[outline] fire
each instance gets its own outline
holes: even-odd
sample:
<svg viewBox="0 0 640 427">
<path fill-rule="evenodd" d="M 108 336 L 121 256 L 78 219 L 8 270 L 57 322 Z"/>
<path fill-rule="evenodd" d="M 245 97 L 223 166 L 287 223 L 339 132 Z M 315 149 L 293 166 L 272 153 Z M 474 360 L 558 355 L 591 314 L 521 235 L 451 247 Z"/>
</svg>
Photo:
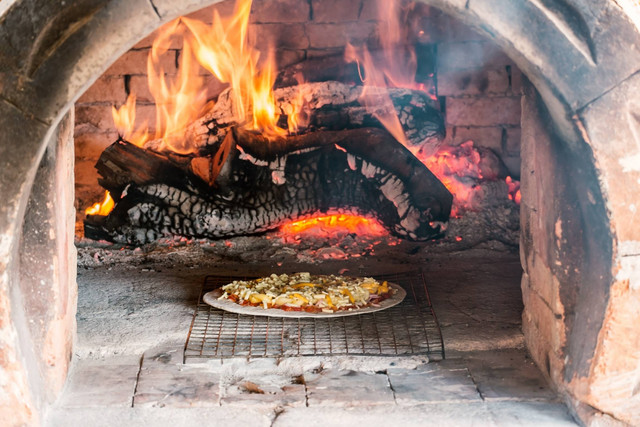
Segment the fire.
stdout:
<svg viewBox="0 0 640 427">
<path fill-rule="evenodd" d="M 136 96 L 132 93 L 120 109 L 113 108 L 113 118 L 120 135 L 129 142 L 142 146 L 151 140 L 161 140 L 156 149 L 184 154 L 194 153 L 196 149 L 184 135 L 185 128 L 205 114 L 214 105 L 206 99 L 202 69 L 207 70 L 221 82 L 229 85 L 232 113 L 238 126 L 257 131 L 269 139 L 284 136 L 306 126 L 303 91 L 287 107 L 290 111 L 278 111 L 273 94 L 276 70 L 272 49 L 265 57 L 248 43 L 249 19 L 252 0 L 237 0 L 233 14 L 223 19 L 215 9 L 211 26 L 190 18 L 181 17 L 163 26 L 153 44 L 147 65 L 150 91 L 156 102 L 156 128 L 152 133 L 145 122 L 136 128 Z M 480 166 L 480 154 L 473 147 L 473 143 L 442 149 L 437 153 L 426 153 L 409 145 L 396 111 L 387 91 L 387 87 L 408 88 L 429 91 L 425 84 L 416 82 L 417 61 L 414 47 L 408 43 L 410 27 L 406 22 L 410 8 L 401 6 L 400 0 L 378 0 L 381 53 L 374 55 L 365 47 L 346 45 L 345 60 L 357 63 L 363 85 L 360 101 L 400 143 L 406 147 L 439 178 L 454 196 L 453 217 L 465 210 L 474 209 L 483 194 L 479 181 L 483 178 Z M 283 232 L 293 234 L 304 231 L 341 230 L 363 234 L 387 234 L 384 229 L 376 220 L 350 215 L 330 215 L 296 222 L 283 226 Z M 169 78 L 160 61 L 177 38 L 184 42 L 177 75 Z M 510 199 L 520 203 L 519 183 L 507 178 Z M 281 113 L 287 116 L 287 130 L 278 126 Z M 97 209 L 102 213 L 102 204 L 97 204 L 87 210 L 90 215 Z"/>
<path fill-rule="evenodd" d="M 318 236 L 355 233 L 359 235 L 376 236 L 383 236 L 388 234 L 387 230 L 375 219 L 356 215 L 346 214 L 334 214 L 330 215 L 325 215 L 307 219 L 293 221 L 282 226 L 280 231 L 286 235 L 295 235 L 301 233 L 310 234 Z"/>
<path fill-rule="evenodd" d="M 153 44 L 147 63 L 149 89 L 156 102 L 156 129 L 154 133 L 149 132 L 146 123 L 135 129 L 135 94 L 131 94 L 124 106 L 113 110 L 114 121 L 119 132 L 123 138 L 139 146 L 152 139 L 162 141 L 156 149 L 183 154 L 193 153 L 197 150 L 184 135 L 185 128 L 203 115 L 214 105 L 207 102 L 201 68 L 207 70 L 223 83 L 227 83 L 231 89 L 232 110 L 236 123 L 248 129 L 259 131 L 268 138 L 287 135 L 288 130 L 277 126 L 280 115 L 275 102 L 273 90 L 276 74 L 275 60 L 271 50 L 262 62 L 260 52 L 248 44 L 247 34 L 252 0 L 237 0 L 233 16 L 223 19 L 215 9 L 211 26 L 190 18 L 181 17 L 163 26 Z M 171 43 L 175 39 L 184 41 L 177 75 L 170 79 L 161 65 L 163 55 L 167 54 Z M 293 111 L 289 116 L 290 131 L 297 129 L 296 119 L 297 111 Z"/>
<path fill-rule="evenodd" d="M 149 138 L 149 135 L 146 129 L 146 123 L 141 128 L 136 130 L 134 124 L 135 124 L 136 112 L 135 110 L 136 96 L 131 94 L 127 99 L 126 103 L 118 109 L 112 106 L 112 114 L 115 125 L 122 138 L 138 146 L 142 146 Z"/>
<path fill-rule="evenodd" d="M 186 30 L 179 20 L 174 20 L 160 29 L 159 34 L 152 46 L 147 63 L 148 82 L 150 91 L 155 100 L 156 106 L 156 130 L 154 138 L 163 140 L 158 149 L 162 151 L 171 151 L 182 154 L 192 153 L 194 149 L 184 137 L 184 128 L 202 115 L 206 103 L 206 93 L 203 89 L 204 81 L 202 77 L 198 75 L 199 66 L 193 59 L 193 49 L 190 43 L 184 43 L 180 59 L 177 76 L 172 79 L 168 79 L 161 64 L 161 57 L 167 53 L 173 37 L 184 37 Z"/>
<path fill-rule="evenodd" d="M 271 49 L 263 64 L 259 64 L 260 52 L 249 45 L 247 39 L 249 18 L 252 0 L 238 0 L 232 17 L 224 21 L 215 10 L 213 24 L 209 26 L 199 21 L 186 18 L 181 19 L 193 35 L 186 40 L 192 45 L 196 57 L 200 64 L 222 82 L 231 85 L 234 114 L 237 121 L 249 129 L 258 130 L 266 137 L 285 136 L 287 131 L 277 126 L 279 116 L 273 95 L 273 85 L 275 81 L 275 62 Z"/>
<path fill-rule="evenodd" d="M 398 142 L 408 147 L 407 140 L 392 102 L 385 88 L 389 87 L 417 89 L 425 91 L 424 83 L 416 83 L 417 60 L 415 49 L 407 44 L 408 36 L 407 14 L 410 9 L 402 8 L 398 0 L 378 0 L 377 5 L 380 22 L 379 32 L 382 55 L 374 57 L 365 46 L 357 48 L 348 43 L 345 50 L 345 60 L 357 63 L 364 88 L 360 97 L 360 101 L 380 122 Z"/>
<path fill-rule="evenodd" d="M 110 213 L 114 206 L 114 201 L 110 195 L 109 191 L 105 191 L 105 195 L 103 201 L 95 204 L 85 210 L 85 215 L 95 215 L 106 216 Z"/>
<path fill-rule="evenodd" d="M 483 178 L 480 166 L 481 158 L 480 154 L 474 147 L 472 141 L 468 141 L 457 147 L 444 147 L 432 156 L 427 156 L 418 151 L 414 151 L 414 155 L 426 165 L 447 188 L 454 196 L 453 205 L 451 215 L 457 218 L 464 210 L 474 210 L 483 194 L 482 188 L 477 184 Z"/>
<path fill-rule="evenodd" d="M 514 180 L 509 176 L 507 176 L 505 181 L 506 181 L 508 188 L 509 195 L 509 199 L 513 201 L 519 205 L 521 201 L 520 181 Z"/>
<path fill-rule="evenodd" d="M 309 117 L 304 109 L 305 103 L 303 90 L 298 90 L 296 96 L 291 102 L 291 111 L 283 111 L 287 116 L 287 121 L 288 129 L 290 134 L 296 134 L 299 128 L 305 128 L 309 122 Z M 302 85 L 304 83 L 304 79 L 301 74 L 297 74 L 296 78 L 298 85 Z"/>
</svg>

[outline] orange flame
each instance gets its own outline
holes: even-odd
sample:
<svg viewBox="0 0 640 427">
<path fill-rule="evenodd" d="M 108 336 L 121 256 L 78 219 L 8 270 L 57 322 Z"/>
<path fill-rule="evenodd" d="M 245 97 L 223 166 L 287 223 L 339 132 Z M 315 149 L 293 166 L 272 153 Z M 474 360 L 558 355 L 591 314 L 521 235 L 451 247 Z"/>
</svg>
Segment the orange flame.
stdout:
<svg viewBox="0 0 640 427">
<path fill-rule="evenodd" d="M 135 108 L 136 102 L 136 97 L 134 93 L 128 96 L 125 104 L 118 109 L 114 106 L 112 106 L 112 114 L 115 125 L 122 138 L 140 147 L 149 139 L 149 135 L 146 129 L 147 127 L 146 123 L 140 128 L 136 130 L 135 125 L 136 112 Z"/>
<path fill-rule="evenodd" d="M 189 29 L 193 37 L 186 39 L 192 45 L 196 57 L 202 66 L 216 76 L 221 82 L 230 84 L 233 113 L 237 121 L 249 129 L 260 130 L 266 137 L 284 136 L 288 132 L 276 125 L 280 115 L 276 108 L 272 87 L 275 81 L 275 60 L 270 50 L 265 62 L 259 66 L 260 52 L 248 44 L 247 39 L 249 17 L 252 0 L 238 0 L 232 17 L 224 21 L 215 10 L 213 23 L 210 27 L 199 21 L 186 18 L 181 19 Z"/>
<path fill-rule="evenodd" d="M 291 110 L 283 112 L 287 115 L 287 126 L 290 134 L 296 134 L 300 128 L 305 128 L 309 123 L 309 116 L 304 109 L 305 105 L 304 93 L 302 90 L 298 90 L 295 98 L 291 100 Z M 304 79 L 301 74 L 297 74 L 296 78 L 299 88 L 304 83 Z"/>
<path fill-rule="evenodd" d="M 191 123 L 200 117 L 206 103 L 206 93 L 203 89 L 204 85 L 204 79 L 198 75 L 199 67 L 193 56 L 192 49 L 190 43 L 184 43 L 177 74 L 173 80 L 168 80 L 161 64 L 161 57 L 168 52 L 172 38 L 184 36 L 185 28 L 179 19 L 171 22 L 161 28 L 158 35 L 153 44 L 147 63 L 147 69 L 149 88 L 156 104 L 156 129 L 155 138 L 163 140 L 158 149 L 162 151 L 171 151 L 182 154 L 192 153 L 194 149 L 184 137 L 184 129 Z"/>
<path fill-rule="evenodd" d="M 388 92 L 382 88 L 393 87 L 425 90 L 424 85 L 416 82 L 417 60 L 415 49 L 407 44 L 408 38 L 408 27 L 405 14 L 408 9 L 401 9 L 399 0 L 377 0 L 378 7 L 380 44 L 382 49 L 382 56 L 374 58 L 366 47 L 357 48 L 348 43 L 345 50 L 345 59 L 349 62 L 357 62 L 364 88 L 360 97 L 360 101 L 380 122 L 398 142 L 408 147 L 407 140 Z"/>
<path fill-rule="evenodd" d="M 357 62 L 364 70 L 364 76 L 360 76 L 364 85 L 359 100 L 373 116 L 377 118 L 380 122 L 396 140 L 406 146 L 408 146 L 408 142 L 392 101 L 386 89 L 387 85 L 385 78 L 385 73 L 375 64 L 371 54 L 366 48 L 362 48 L 360 51 L 350 44 L 347 44 L 345 51 L 345 59 L 349 62 Z"/>
<path fill-rule="evenodd" d="M 120 109 L 113 109 L 116 126 L 123 138 L 137 145 L 141 146 L 151 139 L 162 140 L 156 149 L 184 154 L 195 153 L 196 149 L 184 135 L 185 128 L 213 106 L 207 103 L 204 79 L 200 74 L 201 66 L 213 74 L 220 82 L 229 84 L 231 88 L 232 112 L 236 122 L 246 128 L 259 131 L 268 138 L 287 135 L 287 131 L 277 125 L 280 115 L 272 92 L 276 74 L 274 57 L 270 51 L 263 63 L 259 63 L 260 53 L 248 44 L 247 37 L 251 0 L 238 0 L 233 15 L 225 19 L 214 9 L 213 25 L 209 25 L 193 19 L 181 17 L 161 27 L 151 49 L 147 64 L 149 89 L 156 103 L 156 132 L 151 136 L 145 123 L 135 131 L 135 94 L 131 95 Z M 172 78 L 167 77 L 167 70 L 163 69 L 161 60 L 169 51 L 172 42 L 175 38 L 184 40 L 177 75 Z"/>
<path fill-rule="evenodd" d="M 341 233 L 354 233 L 359 235 L 378 236 L 388 235 L 387 230 L 375 219 L 356 215 L 346 214 L 334 214 L 332 215 L 325 215 L 307 219 L 293 221 L 282 226 L 280 231 L 284 234 L 289 235 L 295 235 L 301 233 L 307 233 L 315 235 L 326 235 L 327 233 L 333 235 Z"/>
<path fill-rule="evenodd" d="M 85 215 L 95 215 L 106 216 L 110 213 L 114 206 L 114 201 L 110 195 L 109 191 L 105 191 L 105 196 L 102 202 L 96 203 L 90 207 L 85 210 Z"/>
</svg>

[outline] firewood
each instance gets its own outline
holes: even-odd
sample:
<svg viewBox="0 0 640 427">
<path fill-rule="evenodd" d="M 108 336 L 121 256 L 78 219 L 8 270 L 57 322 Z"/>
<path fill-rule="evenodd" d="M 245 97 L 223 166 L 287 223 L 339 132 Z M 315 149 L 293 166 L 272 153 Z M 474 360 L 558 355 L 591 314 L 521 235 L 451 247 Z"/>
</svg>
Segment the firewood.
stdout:
<svg viewBox="0 0 640 427">
<path fill-rule="evenodd" d="M 369 111 L 358 101 L 364 87 L 329 81 L 318 83 L 307 83 L 296 86 L 277 89 L 274 92 L 277 108 L 284 119 L 297 110 L 293 107 L 301 97 L 304 101 L 303 109 L 308 122 L 297 132 L 303 134 L 323 130 L 340 130 L 367 127 L 383 127 L 375 116 L 382 111 Z M 436 102 L 424 92 L 417 90 L 391 88 L 387 89 L 409 144 L 415 147 L 422 147 L 428 152 L 435 152 L 443 140 L 445 133 L 444 122 Z M 210 111 L 187 128 L 184 133 L 185 140 L 201 155 L 215 152 L 230 130 L 240 124 L 239 119 L 234 117 L 230 94 L 231 89 L 227 89 L 220 96 Z M 156 151 L 160 150 L 161 144 L 159 140 L 147 142 L 146 148 Z"/>
<path fill-rule="evenodd" d="M 194 162 L 201 162 L 197 156 L 179 156 L 156 153 L 119 141 L 106 149 L 98 163 L 102 185 L 111 191 L 117 203 L 107 218 L 87 218 L 87 237 L 108 238 L 114 241 L 138 245 L 151 241 L 166 233 L 197 237 L 215 238 L 263 232 L 278 227 L 286 221 L 328 211 L 353 212 L 375 216 L 395 234 L 417 240 L 434 238 L 442 234 L 440 224 L 448 219 L 452 197 L 443 185 L 406 149 L 382 129 L 366 128 L 343 131 L 321 131 L 269 141 L 252 132 L 237 128 L 232 130 L 226 161 L 220 163 L 215 188 L 211 188 L 211 175 L 194 174 Z"/>
</svg>

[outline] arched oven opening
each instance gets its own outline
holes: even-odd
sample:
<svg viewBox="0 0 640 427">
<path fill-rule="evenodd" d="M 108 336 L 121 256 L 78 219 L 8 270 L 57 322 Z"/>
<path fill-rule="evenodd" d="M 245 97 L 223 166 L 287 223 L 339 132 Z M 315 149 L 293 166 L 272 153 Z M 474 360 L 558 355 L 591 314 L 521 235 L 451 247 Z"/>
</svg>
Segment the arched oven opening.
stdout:
<svg viewBox="0 0 640 427">
<path fill-rule="evenodd" d="M 22 402 L 14 423 L 39 423 L 39 414 L 58 398 L 46 421 L 55 423 L 124 406 L 177 408 L 187 406 L 246 408 L 244 416 L 290 419 L 330 406 L 363 407 L 362 418 L 384 410 L 391 421 L 410 407 L 419 421 L 436 405 L 488 405 L 492 417 L 551 417 L 558 422 L 571 422 L 556 396 L 564 397 L 574 416 L 589 424 L 608 417 L 632 423 L 637 419 L 632 322 L 637 300 L 633 218 L 637 169 L 633 104 L 635 49 L 622 61 L 606 46 L 636 40 L 638 31 L 618 5 L 601 5 L 597 12 L 577 2 L 486 5 L 482 2 L 337 2 L 280 0 L 215 4 L 165 24 L 145 39 L 140 36 L 190 9 L 157 2 L 123 6 L 69 5 L 44 26 L 28 54 L 15 67 L 8 61 L 3 95 L 8 137 L 44 141 L 40 145 L 0 146 L 12 161 L 0 177 L 7 199 L 4 336 L 8 399 Z M 380 283 L 397 282 L 408 295 L 400 305 L 372 314 L 320 320 L 289 320 L 229 314 L 210 308 L 201 298 L 207 287 L 243 278 L 298 272 L 378 277 Z M 23 28 L 19 18 L 34 6 L 18 2 L 4 11 L 3 28 Z M 134 33 L 106 37 L 102 47 L 94 40 L 117 21 L 127 22 Z M 47 89 L 46 74 L 59 76 L 66 91 Z M 287 306 L 294 309 L 310 296 L 301 291 Z M 11 58 L 18 44 L 14 38 L 2 55 Z M 80 48 L 87 38 L 95 46 L 89 53 Z M 140 23 L 130 21 L 134 9 L 141 14 Z M 28 103 L 39 98 L 46 109 Z M 65 113 L 74 100 L 75 112 Z"/>
</svg>

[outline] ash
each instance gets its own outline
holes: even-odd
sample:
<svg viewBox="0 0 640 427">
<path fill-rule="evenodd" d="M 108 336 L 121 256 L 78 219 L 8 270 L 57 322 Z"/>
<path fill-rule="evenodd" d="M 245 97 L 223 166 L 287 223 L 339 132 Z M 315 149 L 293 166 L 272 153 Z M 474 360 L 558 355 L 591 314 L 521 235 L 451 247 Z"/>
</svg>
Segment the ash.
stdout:
<svg viewBox="0 0 640 427">
<path fill-rule="evenodd" d="M 485 197 L 481 206 L 476 211 L 467 211 L 457 218 L 450 218 L 444 238 L 423 242 L 413 242 L 389 235 L 381 236 L 369 236 L 352 233 L 337 233 L 288 235 L 278 231 L 259 235 L 235 237 L 217 240 L 193 239 L 177 236 L 167 236 L 149 244 L 134 248 L 129 246 L 84 238 L 75 240 L 78 251 L 78 267 L 87 269 L 124 263 L 135 265 L 159 263 L 165 267 L 190 265 L 200 267 L 209 266 L 219 269 L 224 262 L 261 264 L 276 267 L 300 263 L 317 265 L 332 260 L 387 260 L 390 264 L 412 262 L 418 262 L 430 254 L 456 252 L 474 248 L 508 252 L 517 252 L 519 237 L 519 205 L 503 197 Z M 504 193 L 504 181 L 483 183 L 481 188 L 485 194 Z"/>
</svg>

